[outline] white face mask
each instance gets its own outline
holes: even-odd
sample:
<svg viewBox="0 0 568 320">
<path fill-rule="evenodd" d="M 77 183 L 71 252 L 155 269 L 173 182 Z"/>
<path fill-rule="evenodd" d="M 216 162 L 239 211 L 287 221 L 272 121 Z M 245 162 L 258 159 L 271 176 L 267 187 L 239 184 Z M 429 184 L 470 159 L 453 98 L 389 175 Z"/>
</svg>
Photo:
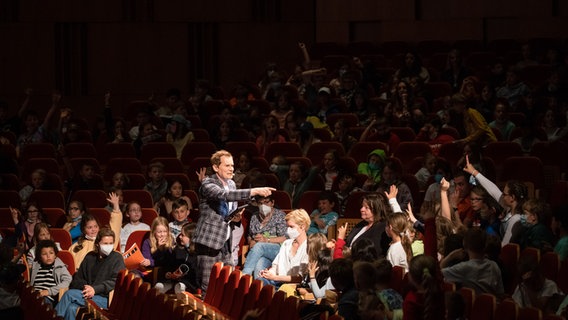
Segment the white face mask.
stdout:
<svg viewBox="0 0 568 320">
<path fill-rule="evenodd" d="M 88 240 L 94 241 L 96 238 L 96 236 L 94 237 L 87 235 L 85 235 L 85 238 Z"/>
<path fill-rule="evenodd" d="M 271 212 L 272 208 L 270 206 L 263 204 L 260 205 L 259 212 L 263 215 L 261 216 L 266 216 Z"/>
<path fill-rule="evenodd" d="M 114 247 L 114 245 L 112 244 L 106 244 L 104 245 L 100 245 L 100 251 L 103 255 L 107 256 L 113 251 Z"/>
<path fill-rule="evenodd" d="M 298 230 L 294 228 L 288 227 L 286 233 L 289 239 L 296 239 L 300 234 Z"/>
</svg>

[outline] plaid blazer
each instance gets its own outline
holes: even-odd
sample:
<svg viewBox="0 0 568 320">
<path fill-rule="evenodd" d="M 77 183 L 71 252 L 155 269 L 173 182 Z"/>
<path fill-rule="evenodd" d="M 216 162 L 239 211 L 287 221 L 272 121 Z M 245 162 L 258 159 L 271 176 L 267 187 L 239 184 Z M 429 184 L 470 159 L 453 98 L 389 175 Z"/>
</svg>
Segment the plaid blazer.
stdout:
<svg viewBox="0 0 568 320">
<path fill-rule="evenodd" d="M 213 249 L 218 250 L 222 248 L 228 237 L 228 224 L 225 220 L 220 211 L 224 201 L 226 203 L 250 199 L 251 189 L 237 189 L 234 180 L 228 180 L 228 191 L 224 188 L 222 182 L 218 176 L 215 174 L 204 179 L 199 190 L 200 196 L 200 202 L 199 206 L 200 214 L 197 224 L 196 230 L 194 234 L 193 241 Z"/>
</svg>

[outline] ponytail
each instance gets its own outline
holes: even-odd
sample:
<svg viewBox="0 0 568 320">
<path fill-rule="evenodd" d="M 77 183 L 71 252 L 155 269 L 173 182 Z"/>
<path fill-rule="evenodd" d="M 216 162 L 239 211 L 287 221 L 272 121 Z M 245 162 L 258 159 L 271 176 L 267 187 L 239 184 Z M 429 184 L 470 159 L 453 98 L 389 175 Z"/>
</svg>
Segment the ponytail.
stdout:
<svg viewBox="0 0 568 320">
<path fill-rule="evenodd" d="M 423 317 L 424 320 L 436 320 L 440 315 L 440 309 L 445 305 L 440 303 L 440 297 L 442 290 L 438 277 L 439 276 L 438 261 L 432 256 L 422 254 L 413 258 L 409 264 L 409 272 L 412 278 L 421 287 L 416 290 L 423 290 L 423 295 L 424 299 L 422 304 L 424 308 L 423 311 L 424 316 Z"/>
</svg>

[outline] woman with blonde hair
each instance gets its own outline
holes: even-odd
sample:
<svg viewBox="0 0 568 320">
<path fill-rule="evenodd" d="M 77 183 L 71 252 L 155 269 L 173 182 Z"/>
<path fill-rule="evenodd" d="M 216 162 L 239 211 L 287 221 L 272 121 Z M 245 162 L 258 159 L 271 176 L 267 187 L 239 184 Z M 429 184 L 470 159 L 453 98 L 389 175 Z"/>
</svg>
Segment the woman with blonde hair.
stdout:
<svg viewBox="0 0 568 320">
<path fill-rule="evenodd" d="M 304 274 L 306 274 L 309 260 L 308 254 L 307 235 L 307 230 L 311 221 L 309 216 L 305 210 L 301 209 L 296 209 L 286 215 L 287 228 L 287 232 L 288 239 L 283 242 L 279 252 L 273 262 L 271 267 L 260 272 L 260 278 L 267 284 L 271 284 L 278 288 L 281 284 L 289 282 L 297 283 L 301 282 Z"/>
</svg>

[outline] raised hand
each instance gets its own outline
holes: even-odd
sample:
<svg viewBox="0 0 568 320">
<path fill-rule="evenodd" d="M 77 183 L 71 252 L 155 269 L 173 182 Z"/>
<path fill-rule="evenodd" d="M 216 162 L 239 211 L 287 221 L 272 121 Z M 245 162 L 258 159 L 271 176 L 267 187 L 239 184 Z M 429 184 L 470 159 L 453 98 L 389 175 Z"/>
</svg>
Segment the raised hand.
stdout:
<svg viewBox="0 0 568 320">
<path fill-rule="evenodd" d="M 310 261 L 308 265 L 308 269 L 310 278 L 314 278 L 316 274 L 316 273 L 319 268 L 317 261 Z"/>
<path fill-rule="evenodd" d="M 465 157 L 466 161 L 466 165 L 463 170 L 468 173 L 472 175 L 473 175 L 476 170 L 473 166 L 469 161 L 469 157 L 467 154 Z"/>
<path fill-rule="evenodd" d="M 396 198 L 396 197 L 398 193 L 398 188 L 394 184 L 390 186 L 389 192 L 385 191 L 385 194 L 389 200 L 390 199 Z"/>
<path fill-rule="evenodd" d="M 198 181 L 201 182 L 205 179 L 206 175 L 206 170 L 208 170 L 204 167 L 203 167 L 199 169 L 200 170 L 195 172 L 198 178 Z"/>
<path fill-rule="evenodd" d="M 120 201 L 119 197 L 116 193 L 112 192 L 110 193 L 109 194 L 109 198 L 107 198 L 107 201 L 113 205 L 113 209 L 116 211 L 120 211 L 120 207 L 119 203 Z"/>
<path fill-rule="evenodd" d="M 348 225 L 348 223 L 346 223 L 342 226 L 339 226 L 337 230 L 338 234 L 337 238 L 340 239 L 345 239 L 347 229 Z"/>
<path fill-rule="evenodd" d="M 440 180 L 440 185 L 441 191 L 447 192 L 449 190 L 450 184 L 445 178 L 442 178 L 441 182 Z"/>
<path fill-rule="evenodd" d="M 407 213 L 409 217 L 409 220 L 413 223 L 415 223 L 417 220 L 413 213 L 412 208 L 412 204 L 411 206 L 410 201 L 407 205 Z"/>
</svg>

